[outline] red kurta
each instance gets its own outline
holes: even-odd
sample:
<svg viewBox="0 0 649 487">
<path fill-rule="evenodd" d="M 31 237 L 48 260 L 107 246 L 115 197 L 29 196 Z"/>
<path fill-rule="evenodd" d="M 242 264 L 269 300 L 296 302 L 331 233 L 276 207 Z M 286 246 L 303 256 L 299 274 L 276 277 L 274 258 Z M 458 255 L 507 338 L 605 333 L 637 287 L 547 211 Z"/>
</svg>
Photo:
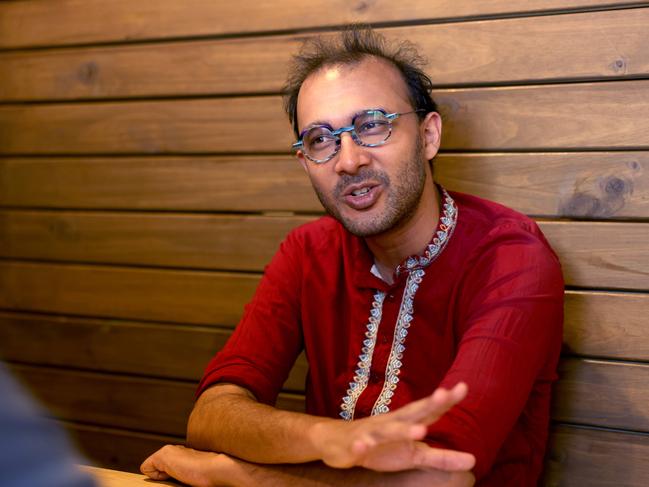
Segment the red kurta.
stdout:
<svg viewBox="0 0 649 487">
<path fill-rule="evenodd" d="M 474 470 L 478 486 L 534 486 L 540 473 L 548 432 L 550 395 L 562 342 L 563 282 L 558 260 L 534 222 L 515 211 L 473 196 L 450 192 L 458 215 L 449 228 L 437 226 L 436 236 L 442 236 L 440 250 L 427 267 L 414 271 L 424 275 L 418 279 L 408 271 L 401 272 L 391 286 L 372 273 L 373 258 L 363 240 L 350 234 L 336 221 L 328 216 L 291 231 L 268 267 L 253 299 L 227 345 L 210 361 L 198 392 L 217 382 L 230 382 L 247 388 L 261 401 L 272 405 L 298 354 L 305 349 L 310 367 L 306 387 L 306 409 L 311 414 L 337 418 L 342 414 L 359 418 L 378 411 L 392 410 L 431 393 L 439 386 L 451 387 L 462 380 L 470 387 L 467 398 L 429 428 L 428 443 L 473 453 L 478 461 Z M 412 321 L 400 307 L 412 297 Z M 350 390 L 354 381 L 361 392 Z"/>
</svg>

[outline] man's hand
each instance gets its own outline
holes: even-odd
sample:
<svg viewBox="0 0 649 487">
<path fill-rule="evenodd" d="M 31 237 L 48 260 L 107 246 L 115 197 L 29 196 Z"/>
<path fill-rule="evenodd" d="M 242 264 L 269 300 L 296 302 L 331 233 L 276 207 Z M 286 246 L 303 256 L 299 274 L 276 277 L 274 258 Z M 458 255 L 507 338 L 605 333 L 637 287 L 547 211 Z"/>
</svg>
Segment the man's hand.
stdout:
<svg viewBox="0 0 649 487">
<path fill-rule="evenodd" d="M 148 457 L 142 464 L 140 468 L 142 473 L 155 480 L 164 480 L 172 478 L 195 487 L 211 487 L 236 485 L 234 481 L 236 476 L 234 471 L 235 463 L 226 455 L 195 450 L 178 445 L 167 445 Z"/>
<path fill-rule="evenodd" d="M 459 383 L 452 390 L 437 389 L 432 395 L 409 404 L 395 411 L 385 414 L 348 422 L 338 420 L 324 421 L 313 426 L 310 434 L 311 440 L 319 450 L 324 463 L 334 468 L 347 468 L 359 466 L 378 471 L 398 471 L 425 468 L 431 468 L 447 471 L 469 471 L 473 466 L 476 459 L 471 454 L 449 450 L 432 448 L 420 441 L 425 437 L 428 425 L 439 419 L 442 415 L 466 396 L 467 388 L 464 383 Z"/>
</svg>

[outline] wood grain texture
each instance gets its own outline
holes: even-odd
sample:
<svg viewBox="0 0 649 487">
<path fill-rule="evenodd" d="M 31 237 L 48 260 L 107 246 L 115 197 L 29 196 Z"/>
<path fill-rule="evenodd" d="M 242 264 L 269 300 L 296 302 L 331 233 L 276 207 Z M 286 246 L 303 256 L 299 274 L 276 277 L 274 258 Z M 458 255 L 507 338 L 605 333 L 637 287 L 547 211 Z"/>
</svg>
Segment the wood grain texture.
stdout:
<svg viewBox="0 0 649 487">
<path fill-rule="evenodd" d="M 649 293 L 625 293 L 578 291 L 567 291 L 565 295 L 565 304 L 564 347 L 566 353 L 606 358 L 649 361 L 649 343 L 646 339 L 647 318 L 646 311 L 649 307 Z"/>
<path fill-rule="evenodd" d="M 192 380 L 198 380 L 209 360 L 223 345 L 232 330 L 206 327 L 54 316 L 9 312 L 0 312 L 0 353 L 5 359 L 17 362 L 62 367 L 67 366 L 82 369 Z M 649 361 L 649 345 L 644 338 L 646 334 L 646 310 L 649 305 L 649 295 L 642 293 L 623 293 L 570 291 L 566 294 L 565 305 L 564 346 L 566 354 L 623 360 Z M 307 367 L 305 358 L 300 356 L 284 387 L 287 391 L 303 390 Z M 57 343 L 56 347 L 43 347 L 42 342 Z"/>
<path fill-rule="evenodd" d="M 89 43 L 216 35 L 332 26 L 353 22 L 397 22 L 401 21 L 463 18 L 479 16 L 528 13 L 554 10 L 633 5 L 640 3 L 611 0 L 543 0 L 524 1 L 486 0 L 478 3 L 467 0 L 438 0 L 426 2 L 415 0 L 404 0 L 397 3 L 386 0 L 378 0 L 370 4 L 361 0 L 333 0 L 327 3 L 308 4 L 294 0 L 275 2 L 247 0 L 235 3 L 190 0 L 180 3 L 170 0 L 141 0 L 135 3 L 124 0 L 105 1 L 64 0 L 54 3 L 27 0 L 2 2 L 0 6 L 0 48 L 12 48 L 30 46 L 81 44 Z"/>
<path fill-rule="evenodd" d="M 649 435 L 628 433 L 586 428 L 579 428 L 561 425 L 551 430 L 549 455 L 545 467 L 545 476 L 540 485 L 547 487 L 645 487 L 649 479 Z"/>
<path fill-rule="evenodd" d="M 314 217 L 164 214 L 6 211 L 0 211 L 0 257 L 27 258 L 96 263 L 198 268 L 245 271 L 262 271 L 277 250 L 281 241 L 290 230 L 304 223 L 313 221 Z"/>
<path fill-rule="evenodd" d="M 80 468 L 93 476 L 101 487 L 151 487 L 151 482 L 150 478 L 142 474 L 131 473 L 122 471 L 106 469 L 92 466 L 80 466 Z M 161 481 L 157 480 L 155 485 L 177 487 L 178 483 L 172 480 L 166 481 Z"/>
<path fill-rule="evenodd" d="M 435 178 L 449 188 L 493 200 L 529 215 L 552 217 L 603 219 L 626 218 L 647 218 L 649 212 L 649 152 L 593 152 L 589 153 L 519 153 L 466 154 L 440 153 L 435 160 Z"/>
<path fill-rule="evenodd" d="M 200 152 L 220 152 L 289 151 L 293 141 L 286 118 L 282 111 L 280 97 L 254 97 L 211 100 L 197 100 L 57 105 L 0 105 L 0 153 L 115 153 L 142 153 L 146 154 Z"/>
<path fill-rule="evenodd" d="M 219 273 L 195 271 L 170 271 L 112 267 L 59 265 L 0 262 L 0 308 L 16 310 L 37 311 L 66 314 L 173 322 L 179 323 L 235 326 L 243 311 L 243 306 L 252 296 L 259 279 L 258 275 Z"/>
<path fill-rule="evenodd" d="M 649 377 L 649 365 L 629 362 L 580 359 L 562 359 L 559 368 L 559 381 L 555 389 L 553 411 L 553 420 L 565 422 L 591 425 L 637 431 L 649 432 L 649 391 L 646 387 Z"/>
<path fill-rule="evenodd" d="M 200 211 L 323 211 L 299 162 L 289 156 L 247 156 L 176 157 L 72 158 L 22 159 L 0 158 L 0 205 L 62 208 L 195 210 Z"/>
<path fill-rule="evenodd" d="M 275 96 L 192 100 L 16 105 L 0 105 L 0 154 L 132 154 L 266 152 L 288 152 L 293 138 L 281 108 L 281 99 Z M 437 90 L 435 95 L 445 122 L 442 148 L 457 150 L 513 150 L 637 148 L 649 148 L 649 121 L 645 115 L 649 108 L 649 80 L 601 83 Z"/>
<path fill-rule="evenodd" d="M 93 319 L 0 312 L 0 355 L 6 360 L 27 364 L 84 369 L 90 371 L 109 372 L 195 381 L 200 379 L 208 362 L 224 345 L 233 330 L 182 325 Z M 282 389 L 288 391 L 304 391 L 308 365 L 304 355 L 300 355 Z M 43 342 L 57 345 L 43 348 Z"/>
<path fill-rule="evenodd" d="M 0 309 L 140 320 L 225 326 L 232 327 L 238 322 L 244 306 L 252 296 L 260 275 L 218 272 L 179 270 L 163 270 L 84 265 L 17 262 L 5 261 L 0 263 Z M 583 311 L 591 296 L 608 296 L 599 303 L 599 309 L 611 317 L 619 306 L 643 306 L 647 302 L 636 293 L 608 293 L 568 291 L 565 296 L 577 295 L 579 300 L 569 310 L 576 313 Z M 630 316 L 638 316 L 635 308 L 629 308 Z"/>
<path fill-rule="evenodd" d="M 187 419 L 193 405 L 196 383 L 77 371 L 20 365 L 13 365 L 12 370 L 23 380 L 58 419 L 172 435 L 184 435 Z M 620 362 L 610 362 L 579 359 L 569 359 L 561 361 L 560 378 L 556 391 L 552 417 L 559 421 L 648 432 L 649 422 L 648 393 L 645 386 L 649 372 L 649 365 Z M 290 410 L 304 410 L 304 398 L 302 394 L 282 393 L 277 407 Z"/>
<path fill-rule="evenodd" d="M 173 436 L 129 431 L 116 428 L 93 426 L 63 421 L 59 422 L 73 439 L 85 457 L 95 465 L 107 468 L 117 469 L 129 472 L 139 472 L 139 466 L 148 456 L 166 444 L 184 444 L 184 436 Z"/>
<path fill-rule="evenodd" d="M 301 166 L 290 156 L 242 156 L 164 157 L 84 158 L 0 158 L 0 205 L 11 207 L 217 211 L 298 211 L 321 212 L 321 207 Z M 435 177 L 448 188 L 494 200 L 530 215 L 605 219 L 620 218 L 646 218 L 649 213 L 649 152 L 594 152 L 590 153 L 492 153 L 488 154 L 442 153 L 435 159 Z"/>
<path fill-rule="evenodd" d="M 647 132 L 649 121 L 643 114 L 649 107 L 649 81 L 625 81 L 606 83 L 579 83 L 564 85 L 547 85 L 476 89 L 438 90 L 435 95 L 445 122 L 442 147 L 446 149 L 498 150 L 502 149 L 513 150 L 571 149 L 644 148 L 649 142 Z"/>
<path fill-rule="evenodd" d="M 595 288 L 609 288 L 649 290 L 649 225 L 645 223 L 577 222 L 556 222 L 542 221 L 540 227 L 560 259 L 566 283 L 572 286 Z"/>
<path fill-rule="evenodd" d="M 0 257 L 109 264 L 160 266 L 242 271 L 261 271 L 271 259 L 282 240 L 291 229 L 315 219 L 314 217 L 278 216 L 228 216 L 164 214 L 141 214 L 32 211 L 0 211 Z M 573 286 L 649 290 L 649 249 L 645 244 L 649 239 L 649 225 L 642 223 L 540 221 L 541 228 L 561 260 L 566 283 Z"/>
<path fill-rule="evenodd" d="M 308 35 L 298 34 L 287 36 L 258 37 L 69 49 L 0 53 L 0 101 L 84 99 L 260 93 L 279 93 L 285 80 L 289 59 Z M 426 70 L 436 86 L 509 82 L 529 82 L 535 80 L 602 78 L 649 74 L 649 55 L 644 47 L 649 41 L 649 9 L 625 9 L 625 10 L 428 25 L 379 29 L 390 39 L 409 39 L 429 61 Z"/>
<path fill-rule="evenodd" d="M 11 370 L 22 380 L 57 419 L 87 423 L 99 426 L 117 427 L 152 433 L 185 436 L 186 422 L 194 403 L 194 398 L 197 382 L 185 382 L 137 377 L 129 377 L 87 372 L 62 370 L 20 365 L 12 365 Z M 281 393 L 276 404 L 278 408 L 295 411 L 304 411 L 304 395 Z"/>
</svg>

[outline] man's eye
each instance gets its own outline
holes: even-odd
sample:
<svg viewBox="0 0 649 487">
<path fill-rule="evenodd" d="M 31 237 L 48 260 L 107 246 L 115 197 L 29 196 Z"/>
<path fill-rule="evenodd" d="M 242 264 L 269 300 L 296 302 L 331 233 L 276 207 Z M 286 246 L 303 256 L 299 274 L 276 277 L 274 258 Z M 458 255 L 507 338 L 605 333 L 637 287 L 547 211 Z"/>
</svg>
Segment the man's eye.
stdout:
<svg viewBox="0 0 649 487">
<path fill-rule="evenodd" d="M 311 140 L 311 145 L 321 145 L 326 143 L 329 142 L 329 138 L 322 135 L 315 137 Z"/>
<path fill-rule="evenodd" d="M 384 131 L 387 124 L 385 122 L 377 121 L 370 121 L 362 124 L 358 130 L 359 133 L 368 134 Z"/>
<path fill-rule="evenodd" d="M 307 144 L 309 148 L 316 150 L 320 148 L 327 147 L 333 143 L 335 143 L 334 137 L 328 134 L 315 134 L 307 139 Z"/>
</svg>

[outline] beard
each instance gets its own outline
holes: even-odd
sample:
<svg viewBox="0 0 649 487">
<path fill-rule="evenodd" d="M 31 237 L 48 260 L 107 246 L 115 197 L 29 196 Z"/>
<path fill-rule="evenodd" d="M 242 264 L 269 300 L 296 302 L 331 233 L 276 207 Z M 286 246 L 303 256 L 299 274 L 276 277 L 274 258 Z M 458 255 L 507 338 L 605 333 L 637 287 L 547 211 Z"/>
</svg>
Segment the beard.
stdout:
<svg viewBox="0 0 649 487">
<path fill-rule="evenodd" d="M 369 237 L 379 235 L 393 229 L 398 229 L 409 221 L 417 210 L 425 184 L 425 160 L 422 140 L 419 136 L 412 153 L 405 157 L 397 166 L 402 168 L 397 181 L 392 181 L 387 173 L 363 166 L 356 174 L 342 174 L 331 195 L 325 194 L 317 185 L 313 184 L 317 196 L 327 213 L 340 222 L 346 230 L 358 237 Z M 376 214 L 370 214 L 371 208 L 365 217 L 360 210 L 354 217 L 344 216 L 339 208 L 343 205 L 341 195 L 350 184 L 362 183 L 368 180 L 379 181 L 386 190 L 387 199 L 384 210 Z"/>
</svg>

